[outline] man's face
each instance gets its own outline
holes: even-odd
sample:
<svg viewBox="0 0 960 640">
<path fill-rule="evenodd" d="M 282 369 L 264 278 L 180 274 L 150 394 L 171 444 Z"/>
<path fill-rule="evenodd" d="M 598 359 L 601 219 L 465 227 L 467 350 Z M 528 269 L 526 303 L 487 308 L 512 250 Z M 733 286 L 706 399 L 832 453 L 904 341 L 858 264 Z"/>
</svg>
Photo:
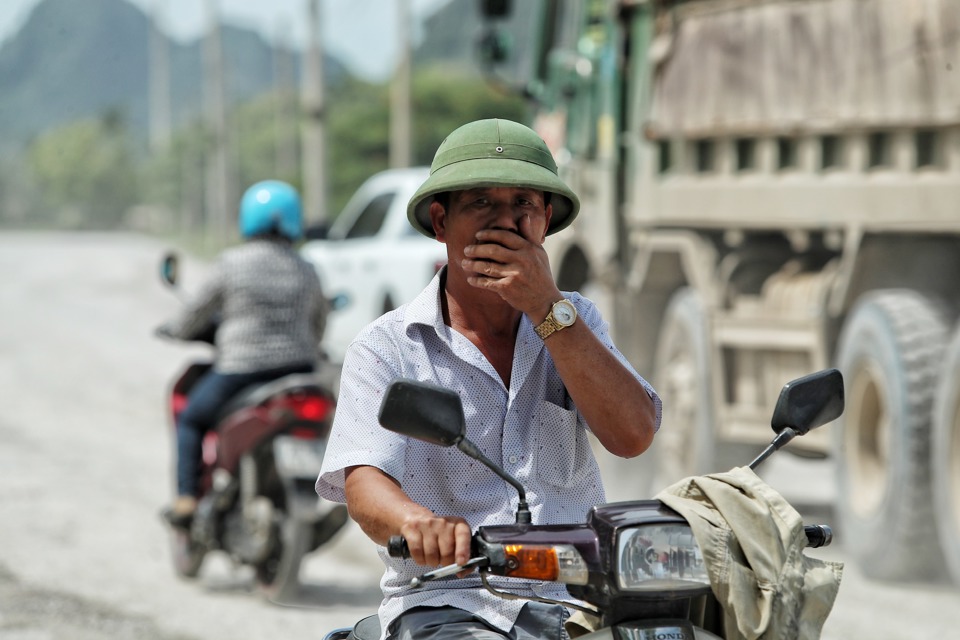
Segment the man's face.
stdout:
<svg viewBox="0 0 960 640">
<path fill-rule="evenodd" d="M 436 202 L 431 205 L 430 213 L 437 239 L 447 244 L 451 254 L 451 259 L 460 257 L 465 246 L 476 242 L 475 234 L 480 230 L 493 229 L 505 230 L 521 235 L 521 219 L 529 217 L 530 224 L 528 241 L 538 244 L 543 244 L 552 214 L 552 207 L 545 204 L 544 193 L 535 189 L 507 187 L 490 187 L 451 192 L 449 196 L 449 204 L 446 209 Z"/>
</svg>

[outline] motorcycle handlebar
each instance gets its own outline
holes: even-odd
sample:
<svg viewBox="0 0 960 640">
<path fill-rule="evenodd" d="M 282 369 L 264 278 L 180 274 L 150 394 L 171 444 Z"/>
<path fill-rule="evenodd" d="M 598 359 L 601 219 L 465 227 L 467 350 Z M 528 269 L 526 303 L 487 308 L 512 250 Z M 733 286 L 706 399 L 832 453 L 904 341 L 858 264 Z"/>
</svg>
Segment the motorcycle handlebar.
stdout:
<svg viewBox="0 0 960 640">
<path fill-rule="evenodd" d="M 833 535 L 831 527 L 822 524 L 804 525 L 804 532 L 806 535 L 808 543 L 807 546 L 811 548 L 816 548 L 828 546 L 832 541 Z"/>
<path fill-rule="evenodd" d="M 831 544 L 833 536 L 832 528 L 827 525 L 821 524 L 804 525 L 804 532 L 807 538 L 807 546 L 810 548 L 818 548 L 827 546 Z M 389 538 L 387 546 L 387 552 L 390 557 L 406 559 L 410 557 L 410 552 L 405 539 L 403 536 L 396 535 Z"/>
<path fill-rule="evenodd" d="M 405 539 L 403 536 L 396 535 L 390 537 L 388 541 L 387 548 L 388 556 L 396 558 L 410 558 L 410 552 Z"/>
</svg>

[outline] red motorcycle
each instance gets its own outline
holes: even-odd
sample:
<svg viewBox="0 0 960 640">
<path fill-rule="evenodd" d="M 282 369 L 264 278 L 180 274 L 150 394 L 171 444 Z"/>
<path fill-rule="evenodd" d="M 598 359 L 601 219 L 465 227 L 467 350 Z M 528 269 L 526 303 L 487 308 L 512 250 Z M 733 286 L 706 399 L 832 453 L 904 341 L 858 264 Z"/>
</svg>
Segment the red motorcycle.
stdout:
<svg viewBox="0 0 960 640">
<path fill-rule="evenodd" d="M 208 552 L 225 551 L 236 563 L 253 567 L 258 588 L 270 599 L 281 599 L 297 591 L 302 558 L 332 538 L 349 520 L 345 506 L 319 500 L 313 487 L 319 472 L 336 405 L 334 390 L 337 374 L 329 364 L 316 373 L 291 375 L 244 389 L 221 408 L 215 425 L 203 439 L 198 507 L 187 528 L 170 527 L 175 572 L 186 579 L 196 577 Z M 190 363 L 171 388 L 169 406 L 173 428 L 193 386 L 213 366 L 210 361 Z M 162 280 L 171 288 L 177 285 L 177 256 L 170 254 L 164 258 L 161 269 Z M 214 345 L 215 323 L 190 340 Z"/>
</svg>

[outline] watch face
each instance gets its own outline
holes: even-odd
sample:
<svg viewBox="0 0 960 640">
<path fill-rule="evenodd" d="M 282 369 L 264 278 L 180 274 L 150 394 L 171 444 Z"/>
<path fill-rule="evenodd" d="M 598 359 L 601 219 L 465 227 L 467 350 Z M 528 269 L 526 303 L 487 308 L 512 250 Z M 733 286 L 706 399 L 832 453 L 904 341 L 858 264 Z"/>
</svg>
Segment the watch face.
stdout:
<svg viewBox="0 0 960 640">
<path fill-rule="evenodd" d="M 574 306 L 568 300 L 564 300 L 557 303 L 553 308 L 553 314 L 558 323 L 564 326 L 568 326 L 572 325 L 576 318 L 576 311 Z"/>
</svg>

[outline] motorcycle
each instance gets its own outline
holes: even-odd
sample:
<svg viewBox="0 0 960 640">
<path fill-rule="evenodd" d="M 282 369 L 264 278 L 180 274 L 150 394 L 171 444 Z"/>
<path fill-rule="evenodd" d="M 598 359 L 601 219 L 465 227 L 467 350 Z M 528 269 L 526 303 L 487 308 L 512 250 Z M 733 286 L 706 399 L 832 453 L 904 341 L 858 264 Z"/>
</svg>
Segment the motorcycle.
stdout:
<svg viewBox="0 0 960 640">
<path fill-rule="evenodd" d="M 169 526 L 174 570 L 182 578 L 196 578 L 208 552 L 225 551 L 235 563 L 252 567 L 259 590 L 270 600 L 281 600 L 293 594 L 299 586 L 298 574 L 303 557 L 331 539 L 349 521 L 345 505 L 325 503 L 318 498 L 313 487 L 320 468 L 336 405 L 335 393 L 337 374 L 331 366 L 321 366 L 317 373 L 291 375 L 243 389 L 221 408 L 214 427 L 207 432 L 203 441 L 197 509 L 186 526 Z M 174 429 L 195 383 L 212 367 L 211 361 L 196 361 L 189 364 L 170 388 L 169 408 Z M 177 288 L 178 257 L 168 253 L 161 262 L 161 279 L 168 287 Z M 213 345 L 217 326 L 215 321 L 190 340 Z"/>
<path fill-rule="evenodd" d="M 465 564 L 443 567 L 414 578 L 411 588 L 476 568 L 487 591 L 504 598 L 524 598 L 491 586 L 487 576 L 502 576 L 564 583 L 569 594 L 581 604 L 544 600 L 577 610 L 587 622 L 577 635 L 585 640 L 637 639 L 701 640 L 727 637 L 728 603 L 717 596 L 691 519 L 665 504 L 665 491 L 659 500 L 640 500 L 593 506 L 584 524 L 532 525 L 523 485 L 487 458 L 465 436 L 466 427 L 461 400 L 455 392 L 420 382 L 397 379 L 387 390 L 378 416 L 382 426 L 397 433 L 444 447 L 454 446 L 491 469 L 520 493 L 515 524 L 480 527 L 472 537 L 471 559 Z M 843 380 L 839 370 L 829 369 L 794 380 L 783 387 L 771 421 L 776 435 L 763 452 L 748 465 L 749 473 L 794 438 L 840 417 L 844 406 Z M 324 640 L 377 640 L 381 631 L 377 615 L 362 619 L 352 628 L 339 628 L 327 634 Z M 832 531 L 826 524 L 803 525 L 806 547 L 823 547 L 832 542 Z M 390 557 L 410 557 L 403 537 L 395 536 L 387 542 Z M 755 613 L 758 604 L 751 602 L 746 607 Z M 773 490 L 753 476 L 765 489 Z"/>
</svg>

